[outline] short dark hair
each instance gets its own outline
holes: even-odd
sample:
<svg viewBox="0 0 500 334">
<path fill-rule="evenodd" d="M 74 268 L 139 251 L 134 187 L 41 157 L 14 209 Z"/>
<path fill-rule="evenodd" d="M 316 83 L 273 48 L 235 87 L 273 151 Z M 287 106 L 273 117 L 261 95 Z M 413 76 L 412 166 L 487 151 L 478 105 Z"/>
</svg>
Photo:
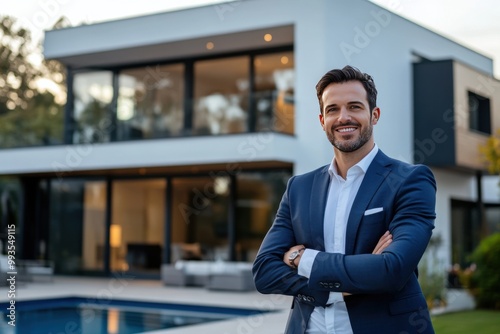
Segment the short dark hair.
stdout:
<svg viewBox="0 0 500 334">
<path fill-rule="evenodd" d="M 320 113 L 324 112 L 323 111 L 323 107 L 322 94 L 326 87 L 332 83 L 342 83 L 350 81 L 357 81 L 361 82 L 364 87 L 367 94 L 367 98 L 369 106 L 371 112 L 376 106 L 377 92 L 373 78 L 369 75 L 360 71 L 360 70 L 354 67 L 348 65 L 341 69 L 334 69 L 327 72 L 319 81 L 316 86 L 317 94 L 318 99 L 320 108 Z"/>
</svg>

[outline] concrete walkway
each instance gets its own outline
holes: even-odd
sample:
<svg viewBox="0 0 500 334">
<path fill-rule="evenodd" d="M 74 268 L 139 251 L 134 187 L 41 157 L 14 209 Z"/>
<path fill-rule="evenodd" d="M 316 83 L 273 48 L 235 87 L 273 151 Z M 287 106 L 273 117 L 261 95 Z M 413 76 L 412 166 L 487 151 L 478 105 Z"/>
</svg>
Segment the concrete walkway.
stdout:
<svg viewBox="0 0 500 334">
<path fill-rule="evenodd" d="M 151 331 L 147 334 L 190 334 L 194 333 L 213 334 L 276 334 L 283 333 L 291 303 L 291 298 L 277 295 L 263 295 L 257 292 L 225 292 L 213 291 L 202 288 L 188 288 L 166 287 L 162 285 L 160 281 L 140 280 L 125 276 L 118 276 L 106 279 L 102 278 L 61 277 L 55 276 L 52 282 L 44 282 L 22 283 L 16 287 L 16 301 L 72 296 L 88 298 L 92 301 L 118 299 L 159 302 L 198 305 L 246 308 L 277 311 L 267 314 L 248 317 L 243 317 L 165 330 Z M 9 301 L 7 287 L 0 287 L 0 303 Z"/>
</svg>

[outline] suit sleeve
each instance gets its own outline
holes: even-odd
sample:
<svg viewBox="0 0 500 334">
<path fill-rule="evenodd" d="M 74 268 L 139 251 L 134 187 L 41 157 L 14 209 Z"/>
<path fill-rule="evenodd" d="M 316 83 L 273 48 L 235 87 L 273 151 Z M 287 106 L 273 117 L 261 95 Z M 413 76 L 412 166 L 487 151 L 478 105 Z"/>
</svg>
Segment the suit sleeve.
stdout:
<svg viewBox="0 0 500 334">
<path fill-rule="evenodd" d="M 316 256 L 309 281 L 309 288 L 324 291 L 359 293 L 389 293 L 399 291 L 406 283 L 415 270 L 428 244 L 434 227 L 435 211 L 435 201 L 436 185 L 431 170 L 424 166 L 418 166 L 405 176 L 398 189 L 388 188 L 395 192 L 392 218 L 389 224 L 389 229 L 393 236 L 393 242 L 381 255 L 363 254 L 349 255 L 321 252 Z"/>
<path fill-rule="evenodd" d="M 305 277 L 298 275 L 297 271 L 291 268 L 283 262 L 283 255 L 293 246 L 297 244 L 292 224 L 289 197 L 294 179 L 293 176 L 289 181 L 281 202 L 273 224 L 263 241 L 253 265 L 253 271 L 256 288 L 260 292 L 266 294 L 279 294 L 295 296 L 302 295 L 304 301 L 315 306 L 324 306 L 328 298 L 328 292 L 315 290 L 311 290 L 308 285 L 308 281 Z"/>
</svg>

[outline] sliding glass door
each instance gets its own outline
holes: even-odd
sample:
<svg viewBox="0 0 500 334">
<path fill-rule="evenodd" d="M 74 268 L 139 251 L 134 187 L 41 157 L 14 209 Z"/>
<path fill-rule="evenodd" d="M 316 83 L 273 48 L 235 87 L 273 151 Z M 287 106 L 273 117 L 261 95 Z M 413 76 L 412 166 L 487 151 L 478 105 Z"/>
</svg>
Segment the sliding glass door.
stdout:
<svg viewBox="0 0 500 334">
<path fill-rule="evenodd" d="M 148 274 L 159 274 L 162 261 L 162 251 L 164 246 L 165 224 L 165 199 L 166 179 L 160 178 L 158 179 L 123 180 L 113 180 L 112 193 L 112 203 L 111 222 L 109 234 L 110 254 L 110 271 L 127 271 Z"/>
</svg>

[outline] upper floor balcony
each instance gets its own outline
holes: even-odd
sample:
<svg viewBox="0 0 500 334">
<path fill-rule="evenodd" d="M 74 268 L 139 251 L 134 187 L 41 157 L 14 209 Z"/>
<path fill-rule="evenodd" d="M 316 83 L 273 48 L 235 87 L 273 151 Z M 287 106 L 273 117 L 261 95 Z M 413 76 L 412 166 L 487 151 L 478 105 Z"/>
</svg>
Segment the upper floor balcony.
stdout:
<svg viewBox="0 0 500 334">
<path fill-rule="evenodd" d="M 169 63 L 123 68 L 112 70 L 74 71 L 70 76 L 70 90 L 65 127 L 65 142 L 74 144 L 194 136 L 219 135 L 269 131 L 294 134 L 294 68 L 293 51 L 289 47 L 277 50 L 205 59 L 187 60 Z"/>
<path fill-rule="evenodd" d="M 119 142 L 135 140 L 208 136 L 262 132 L 274 132 L 293 135 L 295 114 L 294 101 L 294 56 L 292 45 L 270 49 L 249 51 L 206 57 L 172 60 L 141 65 L 131 65 L 116 67 L 67 69 L 67 105 L 57 116 L 42 122 L 38 119 L 29 120 L 32 127 L 27 131 L 19 124 L 10 124 L 20 130 L 0 134 L 3 148 L 68 144 L 89 144 Z"/>
</svg>

